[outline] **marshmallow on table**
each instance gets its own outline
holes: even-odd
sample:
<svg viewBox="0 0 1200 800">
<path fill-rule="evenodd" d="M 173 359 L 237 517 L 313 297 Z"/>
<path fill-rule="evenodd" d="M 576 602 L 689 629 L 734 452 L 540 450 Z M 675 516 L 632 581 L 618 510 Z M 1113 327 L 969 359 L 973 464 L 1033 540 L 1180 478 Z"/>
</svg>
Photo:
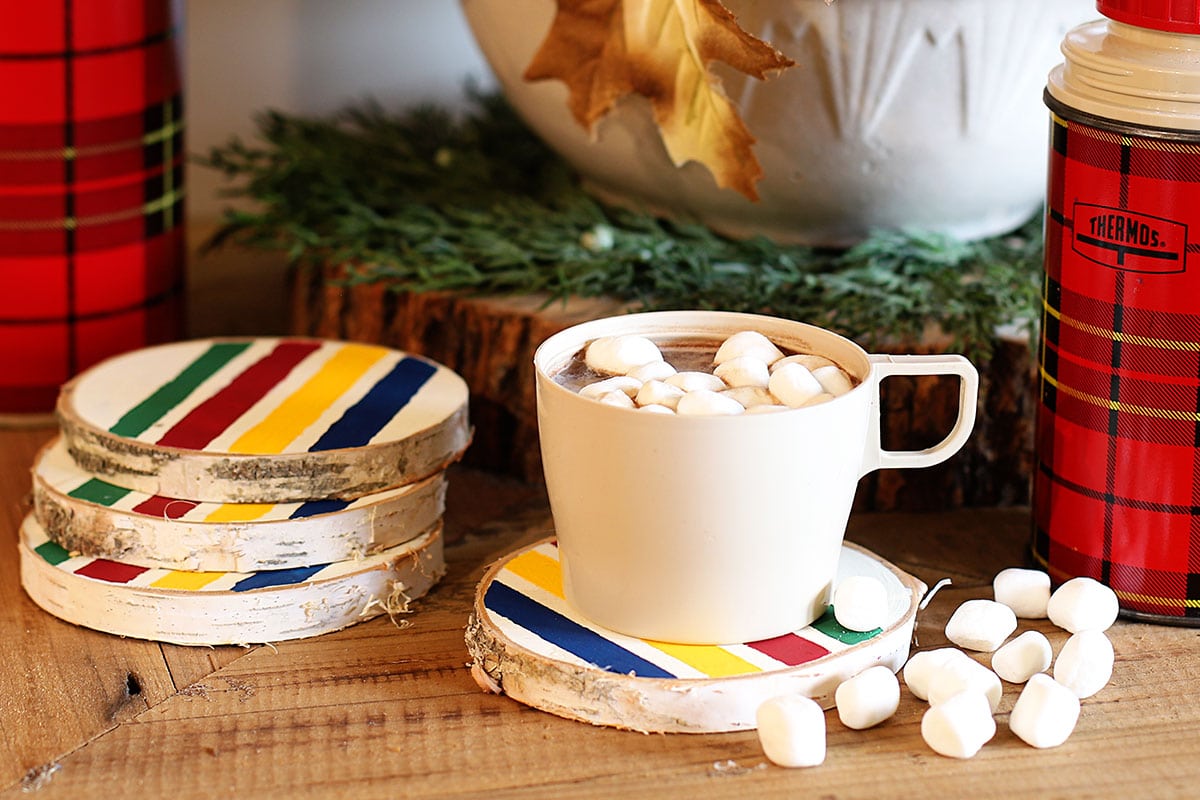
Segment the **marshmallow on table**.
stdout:
<svg viewBox="0 0 1200 800">
<path fill-rule="evenodd" d="M 782 351 L 765 336 L 757 331 L 741 331 L 730 336 L 720 345 L 713 359 L 713 365 L 718 366 L 739 357 L 750 356 L 766 364 L 772 363 L 784 357 Z"/>
<path fill-rule="evenodd" d="M 1010 607 L 1018 618 L 1038 619 L 1047 617 L 1047 605 L 1050 595 L 1050 579 L 1048 574 L 1040 570 L 1017 568 L 1009 568 L 1000 571 L 993 580 L 994 600 Z"/>
<path fill-rule="evenodd" d="M 579 395 L 586 398 L 596 399 L 605 394 L 615 391 L 621 392 L 632 398 L 638 393 L 643 384 L 639 381 L 633 378 L 625 376 L 615 376 L 594 382 L 583 387 L 579 391 Z"/>
<path fill-rule="evenodd" d="M 990 669 L 964 653 L 962 659 L 952 658 L 933 670 L 926 688 L 927 698 L 931 704 L 936 705 L 963 691 L 968 691 L 982 695 L 987 699 L 990 709 L 994 712 L 998 707 L 1004 690 L 1000 678 Z"/>
<path fill-rule="evenodd" d="M 694 371 L 683 371 L 663 379 L 665 383 L 679 388 L 686 392 L 705 390 L 718 392 L 728 388 L 722 379 L 710 373 Z"/>
<path fill-rule="evenodd" d="M 1115 657 L 1113 646 L 1104 632 L 1097 630 L 1085 630 L 1072 635 L 1063 646 L 1054 664 L 1053 677 L 1060 684 L 1068 688 L 1081 699 L 1094 695 L 1106 686 L 1111 678 Z"/>
<path fill-rule="evenodd" d="M 794 408 L 801 406 L 818 395 L 825 393 L 825 389 L 809 369 L 798 363 L 792 363 L 775 370 L 770 376 L 768 387 L 770 392 L 784 404 Z"/>
<path fill-rule="evenodd" d="M 1047 748 L 1062 745 L 1074 730 L 1080 711 L 1080 699 L 1068 688 L 1060 684 L 1048 675 L 1041 673 L 1032 676 L 1021 692 L 1009 716 L 1009 728 L 1020 738 L 1035 748 Z"/>
<path fill-rule="evenodd" d="M 624 375 L 636 368 L 652 362 L 658 362 L 664 360 L 661 352 L 653 342 L 645 337 L 634 335 L 619 335 L 595 339 L 588 345 L 585 355 L 585 362 L 588 367 L 598 372 L 615 375 Z"/>
<path fill-rule="evenodd" d="M 964 759 L 973 757 L 995 734 L 996 726 L 988 700 L 983 694 L 970 690 L 960 692 L 930 707 L 922 717 L 921 730 L 923 739 L 936 752 L 945 756 Z"/>
<path fill-rule="evenodd" d="M 1014 612 L 1007 606 L 992 600 L 977 599 L 966 601 L 958 607 L 947 622 L 945 630 L 946 637 L 955 644 L 966 649 L 987 652 L 995 651 L 1016 629 L 1017 621 Z"/>
<path fill-rule="evenodd" d="M 703 416 L 736 415 L 746 412 L 744 407 L 735 400 L 710 390 L 700 389 L 688 392 L 679 398 L 675 409 L 677 414 L 685 416 Z"/>
<path fill-rule="evenodd" d="M 835 701 L 840 720 L 847 727 L 858 730 L 872 727 L 891 717 L 898 709 L 900 693 L 898 679 L 887 666 L 878 665 L 869 668 L 840 684 L 835 693 Z"/>
<path fill-rule="evenodd" d="M 946 647 L 915 653 L 910 657 L 903 668 L 903 679 L 911 694 L 922 700 L 928 700 L 929 687 L 937 672 L 949 661 L 956 659 L 973 660 L 962 651 L 956 648 Z"/>
<path fill-rule="evenodd" d="M 720 378 L 730 387 L 767 387 L 769 380 L 769 371 L 766 362 L 752 356 L 741 356 L 725 361 L 715 368 L 713 374 Z"/>
<path fill-rule="evenodd" d="M 765 755 L 774 763 L 784 767 L 807 767 L 819 765 L 824 761 L 826 750 L 826 728 L 824 711 L 816 701 L 801 695 L 786 695 L 767 700 L 758 707 L 756 714 L 756 722 L 759 739 Z"/>
<path fill-rule="evenodd" d="M 991 661 L 993 671 L 1003 680 L 1013 683 L 1025 683 L 1032 675 L 1043 672 L 1050 667 L 1053 657 L 1053 651 L 1047 638 L 1040 632 L 1031 630 L 1023 633 L 996 650 Z"/>
<path fill-rule="evenodd" d="M 834 616 L 838 623 L 849 630 L 863 632 L 883 627 L 887 620 L 888 610 L 888 599 L 886 589 L 878 579 L 868 576 L 850 576 L 840 580 L 834 591 L 833 600 Z"/>
<path fill-rule="evenodd" d="M 644 382 L 652 380 L 664 380 L 677 372 L 676 367 L 665 361 L 653 361 L 630 370 L 627 374 L 628 376 Z"/>
<path fill-rule="evenodd" d="M 685 393 L 682 389 L 659 380 L 648 380 L 637 391 L 635 399 L 639 406 L 654 405 L 666 406 L 673 411 Z"/>
<path fill-rule="evenodd" d="M 1047 615 L 1053 624 L 1073 634 L 1084 630 L 1107 630 L 1116 620 L 1119 610 L 1118 598 L 1111 588 L 1089 577 L 1078 577 L 1065 582 L 1051 594 L 1047 606 Z"/>
</svg>

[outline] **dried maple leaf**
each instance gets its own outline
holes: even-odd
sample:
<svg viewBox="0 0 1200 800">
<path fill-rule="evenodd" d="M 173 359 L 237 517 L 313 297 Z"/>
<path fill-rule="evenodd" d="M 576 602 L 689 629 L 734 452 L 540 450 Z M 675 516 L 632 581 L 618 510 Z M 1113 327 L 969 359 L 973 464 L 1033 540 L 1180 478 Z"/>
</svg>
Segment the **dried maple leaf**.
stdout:
<svg viewBox="0 0 1200 800">
<path fill-rule="evenodd" d="M 794 63 L 773 47 L 743 30 L 732 13 L 718 0 L 557 0 L 557 12 L 549 33 L 524 74 L 527 80 L 559 79 L 568 85 L 570 109 L 577 121 L 589 131 L 624 95 L 639 94 L 648 98 L 669 155 L 677 167 L 692 159 L 708 167 L 719 186 L 732 188 L 752 200 L 759 199 L 755 185 L 764 173 L 751 148 L 755 141 L 708 65 L 719 60 L 746 74 L 761 79 Z"/>
</svg>

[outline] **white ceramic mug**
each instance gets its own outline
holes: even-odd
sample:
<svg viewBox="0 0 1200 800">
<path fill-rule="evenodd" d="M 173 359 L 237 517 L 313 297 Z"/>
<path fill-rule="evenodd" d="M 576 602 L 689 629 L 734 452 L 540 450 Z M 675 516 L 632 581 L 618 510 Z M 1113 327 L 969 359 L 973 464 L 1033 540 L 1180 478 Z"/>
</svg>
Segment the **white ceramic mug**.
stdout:
<svg viewBox="0 0 1200 800">
<path fill-rule="evenodd" d="M 727 644 L 761 640 L 803 628 L 825 611 L 858 478 L 882 467 L 923 467 L 940 463 L 960 449 L 974 426 L 978 373 L 964 357 L 953 355 L 911 356 L 872 355 L 844 337 L 804 323 L 757 315 L 704 311 L 641 313 L 595 320 L 563 330 L 544 341 L 535 354 L 538 422 L 546 484 L 559 547 L 566 598 L 581 614 L 602 627 L 648 639 L 694 644 Z M 659 342 L 719 342 L 740 330 L 758 330 L 785 351 L 820 353 L 836 361 L 860 382 L 848 393 L 820 405 L 766 414 L 696 417 L 652 414 L 598 403 L 557 384 L 553 378 L 588 342 L 607 335 L 638 334 Z M 941 443 L 922 451 L 886 451 L 880 444 L 879 382 L 890 375 L 944 375 L 960 377 L 959 413 L 952 430 Z"/>
</svg>

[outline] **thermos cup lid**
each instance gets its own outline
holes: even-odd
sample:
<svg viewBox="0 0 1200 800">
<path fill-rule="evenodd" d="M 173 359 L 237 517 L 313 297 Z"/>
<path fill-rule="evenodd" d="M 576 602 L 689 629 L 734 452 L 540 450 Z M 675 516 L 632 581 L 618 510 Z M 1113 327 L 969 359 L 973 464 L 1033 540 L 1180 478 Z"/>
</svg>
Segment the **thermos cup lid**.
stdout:
<svg viewBox="0 0 1200 800">
<path fill-rule="evenodd" d="M 1191 34 L 1200 34 L 1200 4 L 1192 0 L 1097 0 L 1097 10 L 1109 19 L 1135 26 L 1169 32 Z"/>
</svg>

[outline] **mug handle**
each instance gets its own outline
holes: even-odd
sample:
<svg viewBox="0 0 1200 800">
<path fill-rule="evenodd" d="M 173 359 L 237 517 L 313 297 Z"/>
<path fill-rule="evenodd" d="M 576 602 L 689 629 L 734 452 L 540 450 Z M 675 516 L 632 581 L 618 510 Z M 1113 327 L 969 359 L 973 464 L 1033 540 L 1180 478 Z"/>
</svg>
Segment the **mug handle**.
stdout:
<svg viewBox="0 0 1200 800">
<path fill-rule="evenodd" d="M 877 469 L 926 467 L 941 463 L 956 453 L 964 444 L 972 431 L 976 416 L 979 379 L 977 369 L 961 355 L 903 355 L 869 354 L 875 384 L 875 396 L 860 476 Z M 880 430 L 881 406 L 879 396 L 879 386 L 885 378 L 892 375 L 954 375 L 960 377 L 958 414 L 950 433 L 939 443 L 923 450 L 891 451 L 882 449 Z"/>
</svg>

